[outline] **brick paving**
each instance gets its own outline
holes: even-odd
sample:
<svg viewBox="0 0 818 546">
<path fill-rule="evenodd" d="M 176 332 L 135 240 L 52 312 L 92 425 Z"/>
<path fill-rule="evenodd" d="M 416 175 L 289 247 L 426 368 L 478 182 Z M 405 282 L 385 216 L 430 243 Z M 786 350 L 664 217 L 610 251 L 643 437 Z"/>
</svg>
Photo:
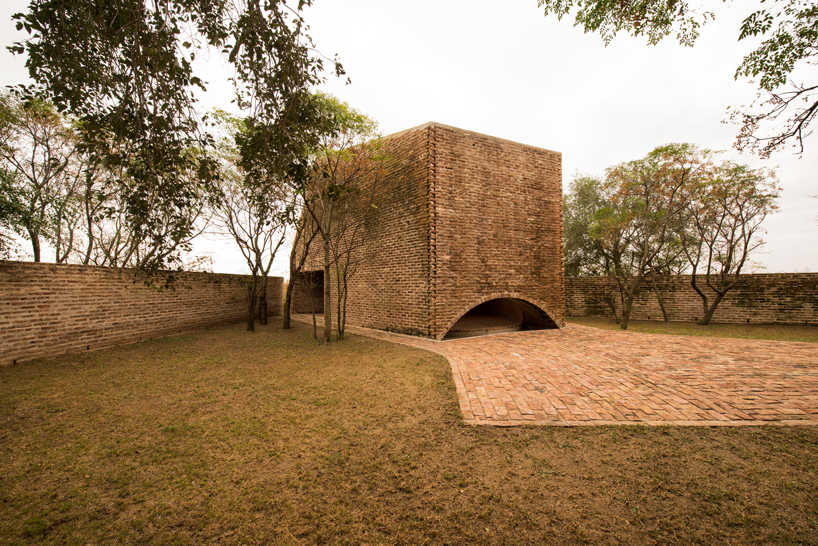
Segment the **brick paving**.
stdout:
<svg viewBox="0 0 818 546">
<path fill-rule="evenodd" d="M 566 329 L 521 332 L 437 342 L 432 340 L 349 326 L 346 331 L 425 349 L 446 356 L 451 366 L 463 417 L 469 424 L 509 426 L 529 424 L 566 425 L 637 424 L 660 425 L 666 424 L 699 426 L 779 424 L 792 425 L 818 425 L 818 344 L 662 335 L 609 331 L 573 325 Z M 295 319 L 308 320 L 304 315 Z"/>
</svg>

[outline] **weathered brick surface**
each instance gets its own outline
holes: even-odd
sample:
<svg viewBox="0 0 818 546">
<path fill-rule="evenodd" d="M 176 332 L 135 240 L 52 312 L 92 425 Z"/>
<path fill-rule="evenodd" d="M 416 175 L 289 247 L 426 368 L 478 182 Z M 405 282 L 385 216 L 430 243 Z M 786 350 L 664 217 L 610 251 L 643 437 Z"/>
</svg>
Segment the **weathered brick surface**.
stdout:
<svg viewBox="0 0 818 546">
<path fill-rule="evenodd" d="M 440 337 L 468 310 L 489 299 L 505 297 L 524 299 L 536 304 L 558 324 L 562 324 L 564 304 L 562 230 L 561 154 L 479 134 L 443 126 L 431 126 L 430 130 L 434 151 L 434 187 L 430 200 L 433 207 L 434 230 L 432 234 L 434 311 L 431 319 L 434 337 Z"/>
<path fill-rule="evenodd" d="M 562 231 L 561 154 L 435 123 L 431 123 L 387 137 L 390 162 L 383 183 L 387 189 L 378 204 L 379 218 L 371 243 L 371 256 L 353 278 L 350 288 L 347 323 L 355 325 L 441 339 L 459 317 L 482 302 L 497 298 L 515 298 L 528 301 L 541 309 L 560 327 L 564 318 Z M 296 281 L 293 312 L 308 312 L 305 289 Z M 320 269 L 321 244 L 312 246 L 307 271 Z"/>
<path fill-rule="evenodd" d="M 134 278 L 133 271 L 90 266 L 0 261 L 0 365 L 77 351 L 92 350 L 119 344 L 168 335 L 220 323 L 243 320 L 246 316 L 246 276 L 203 273 L 177 273 L 176 289 L 159 291 Z M 281 315 L 282 278 L 268 278 L 268 302 L 270 315 Z"/>
<path fill-rule="evenodd" d="M 743 275 L 739 286 L 730 291 L 719 305 L 711 322 L 719 323 L 769 323 L 818 324 L 818 273 L 788 273 L 784 274 L 753 274 Z M 566 316 L 611 316 L 612 310 L 607 302 L 611 295 L 619 293 L 614 288 L 615 284 L 605 277 L 566 278 Z M 685 276 L 657 279 L 657 287 L 664 300 L 671 321 L 694 321 L 700 319 L 704 313 L 701 299 L 690 285 L 690 276 Z M 661 319 L 662 315 L 656 295 L 647 282 L 635 302 L 631 317 L 635 319 Z M 617 302 L 617 312 L 621 317 L 621 306 Z"/>
<path fill-rule="evenodd" d="M 422 131 L 409 131 L 391 138 L 388 146 L 389 162 L 382 182 L 387 191 L 378 191 L 376 203 L 379 213 L 370 241 L 371 249 L 366 253 L 365 264 L 352 278 L 349 288 L 347 323 L 420 335 L 429 335 L 428 319 L 429 301 L 428 281 L 429 271 L 428 235 L 429 231 L 428 188 L 429 181 L 428 170 L 427 134 Z M 293 312 L 298 313 L 310 312 L 310 300 L 315 302 L 317 312 L 322 312 L 322 295 L 318 291 L 314 300 L 309 299 L 309 288 L 296 278 L 293 297 Z M 323 249 L 320 237 L 317 237 L 311 247 L 305 271 L 323 271 Z M 333 299 L 337 287 L 333 283 Z"/>
</svg>

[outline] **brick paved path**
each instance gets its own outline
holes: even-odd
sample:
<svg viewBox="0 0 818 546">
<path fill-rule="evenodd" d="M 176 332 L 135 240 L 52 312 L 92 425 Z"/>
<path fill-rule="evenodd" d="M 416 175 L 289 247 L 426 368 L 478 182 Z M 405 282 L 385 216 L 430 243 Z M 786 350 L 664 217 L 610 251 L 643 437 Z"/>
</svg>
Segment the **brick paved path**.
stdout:
<svg viewBox="0 0 818 546">
<path fill-rule="evenodd" d="M 467 423 L 509 426 L 525 424 L 582 425 L 636 423 L 649 424 L 708 425 L 783 424 L 818 425 L 818 344 L 643 334 L 602 330 L 572 325 L 568 329 L 532 331 L 438 342 L 431 340 L 348 326 L 346 331 L 425 349 L 444 355 L 451 365 L 462 412 Z"/>
</svg>

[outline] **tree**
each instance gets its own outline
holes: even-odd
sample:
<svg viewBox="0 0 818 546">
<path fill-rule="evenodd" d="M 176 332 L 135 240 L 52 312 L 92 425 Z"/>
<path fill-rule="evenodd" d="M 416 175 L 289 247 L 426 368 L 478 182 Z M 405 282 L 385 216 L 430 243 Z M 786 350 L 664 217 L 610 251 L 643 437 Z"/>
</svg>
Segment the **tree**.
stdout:
<svg viewBox="0 0 818 546">
<path fill-rule="evenodd" d="M 590 230 L 598 211 L 608 205 L 610 197 L 607 193 L 607 188 L 601 178 L 576 174 L 571 182 L 568 191 L 563 198 L 564 236 L 564 263 L 565 275 L 569 277 L 608 275 L 611 266 L 606 260 L 600 241 L 591 237 Z"/>
<path fill-rule="evenodd" d="M 56 262 L 61 263 L 67 259 L 71 248 L 71 241 L 66 245 L 63 238 L 65 222 L 73 220 L 73 207 L 80 183 L 80 163 L 77 145 L 79 137 L 50 103 L 36 99 L 24 104 L 14 93 L 5 93 L 0 96 L 0 159 L 6 172 L 11 173 L 6 178 L 7 183 L 6 206 L 15 211 L 10 227 L 30 241 L 34 262 L 40 262 L 43 239 L 53 242 L 56 249 Z"/>
<path fill-rule="evenodd" d="M 313 158 L 312 175 L 307 185 L 301 190 L 304 210 L 323 245 L 324 292 L 324 342 L 331 342 L 332 320 L 332 266 L 338 263 L 338 255 L 333 254 L 333 242 L 349 236 L 348 226 L 359 225 L 352 221 L 343 225 L 339 220 L 344 218 L 344 209 L 363 191 L 369 191 L 364 183 L 371 177 L 373 162 L 377 161 L 378 144 L 366 142 L 375 136 L 377 125 L 372 119 L 331 96 L 319 93 L 315 95 L 315 103 L 322 115 L 324 131 Z M 343 253 L 342 247 L 336 246 L 337 252 Z M 349 270 L 343 270 L 341 275 L 345 275 Z M 338 296 L 342 297 L 340 284 Z"/>
<path fill-rule="evenodd" d="M 648 278 L 650 282 L 650 286 L 656 297 L 665 322 L 669 322 L 670 318 L 665 301 L 664 295 L 657 282 L 657 278 L 666 278 L 680 275 L 687 269 L 688 265 L 684 255 L 680 250 L 678 234 L 672 239 L 670 244 L 666 245 L 660 253 L 656 260 L 651 263 L 648 270 Z"/>
<path fill-rule="evenodd" d="M 694 198 L 689 201 L 684 228 L 681 233 L 684 252 L 692 269 L 691 285 L 702 299 L 703 317 L 698 323 L 705 325 L 709 323 L 716 309 L 729 290 L 738 285 L 741 271 L 751 253 L 763 244 L 761 224 L 767 215 L 777 210 L 776 200 L 779 193 L 774 172 L 754 169 L 727 161 L 718 166 L 710 177 L 703 178 L 692 189 Z M 704 274 L 704 287 L 699 284 L 700 274 Z M 714 293 L 712 301 L 708 296 L 708 289 Z"/>
<path fill-rule="evenodd" d="M 65 118 L 51 103 L 35 98 L 25 104 L 13 92 L 0 96 L 0 160 L 8 174 L 4 195 L 5 207 L 15 210 L 8 227 L 31 242 L 34 261 L 40 261 L 44 242 L 52 245 L 55 263 L 71 262 L 107 266 L 141 268 L 189 246 L 190 242 L 200 231 L 200 219 L 204 204 L 202 186 L 195 170 L 181 171 L 177 174 L 187 185 L 186 191 L 193 197 L 184 208 L 155 199 L 145 200 L 146 213 L 160 220 L 154 225 L 159 236 L 145 237 L 132 230 L 127 214 L 128 195 L 121 190 L 133 183 L 125 167 L 106 168 L 82 143 L 84 124 Z M 188 151 L 194 165 L 197 161 L 195 151 Z"/>
<path fill-rule="evenodd" d="M 208 206 L 211 201 L 211 182 L 203 183 L 197 178 L 195 168 L 179 174 L 180 180 L 187 180 L 186 193 L 190 196 L 184 204 L 173 204 L 154 197 L 145 201 L 146 213 L 157 221 L 151 226 L 151 235 L 146 238 L 144 229 L 134 230 L 129 211 L 129 201 L 127 195 L 121 195 L 122 182 L 128 182 L 127 173 L 120 173 L 119 178 L 112 182 L 112 173 L 102 172 L 90 179 L 83 197 L 83 205 L 86 216 L 86 254 L 80 258 L 82 262 L 101 266 L 134 268 L 138 272 L 153 272 L 156 263 L 173 264 L 177 268 L 182 268 L 181 253 L 191 249 L 192 241 L 205 230 L 208 224 Z"/>
<path fill-rule="evenodd" d="M 740 150 L 749 149 L 765 159 L 789 142 L 803 154 L 804 140 L 810 133 L 808 127 L 818 113 L 818 85 L 789 81 L 798 67 L 815 65 L 818 60 L 818 4 L 810 0 L 776 0 L 749 14 L 741 24 L 738 41 L 754 37 L 765 37 L 758 47 L 746 55 L 734 74 L 734 78 L 745 77 L 758 81 L 758 99 L 748 108 L 737 109 L 730 117 L 741 125 L 734 146 Z M 635 36 L 645 36 L 652 46 L 673 33 L 680 45 L 693 46 L 703 25 L 714 17 L 713 12 L 696 10 L 691 2 L 684 0 L 644 0 L 624 2 L 617 0 L 538 0 L 546 15 L 553 14 L 561 19 L 575 10 L 575 25 L 584 27 L 585 32 L 599 32 L 607 45 L 619 31 Z"/>
<path fill-rule="evenodd" d="M 308 257 L 312 243 L 318 233 L 313 222 L 303 214 L 304 209 L 302 204 L 295 209 L 302 211 L 301 216 L 291 219 L 290 224 L 295 226 L 289 262 L 289 279 L 285 293 L 283 307 L 283 329 L 291 329 L 291 318 L 292 296 L 297 277 L 311 284 L 312 278 L 302 275 L 304 266 Z M 313 309 L 313 330 L 316 338 L 315 314 Z M 312 295 L 311 287 L 306 287 L 311 295 Z"/>
<path fill-rule="evenodd" d="M 691 272 L 691 285 L 702 299 L 704 314 L 700 324 L 708 324 L 718 305 L 729 291 L 738 284 L 741 272 L 751 253 L 763 245 L 761 224 L 767 215 L 777 210 L 778 189 L 774 172 L 761 169 L 756 170 L 728 161 L 716 163 L 712 151 L 689 144 L 669 144 L 655 149 L 641 160 L 626 162 L 608 169 L 602 189 L 599 181 L 586 177 L 571 185 L 584 192 L 586 203 L 593 198 L 595 212 L 588 223 L 586 247 L 596 251 L 590 261 L 581 262 L 588 271 L 598 267 L 614 278 L 619 289 L 622 312 L 621 328 L 626 330 L 633 303 L 647 279 L 657 296 L 665 321 L 670 320 L 656 278 Z M 576 217 L 578 194 L 571 197 L 568 217 Z"/>
<path fill-rule="evenodd" d="M 621 329 L 626 329 L 634 301 L 641 289 L 644 278 L 651 269 L 664 267 L 681 249 L 674 252 L 670 249 L 676 245 L 675 234 L 689 194 L 685 189 L 702 175 L 707 165 L 708 153 L 688 144 L 669 144 L 655 149 L 643 159 L 624 163 L 608 169 L 605 181 L 611 196 L 609 205 L 598 211 L 591 232 L 592 237 L 601 243 L 602 251 L 612 270 L 623 298 Z"/>
<path fill-rule="evenodd" d="M 219 194 L 216 202 L 214 219 L 217 227 L 222 233 L 232 238 L 241 252 L 250 271 L 251 279 L 247 286 L 248 306 L 247 331 L 254 331 L 256 308 L 258 303 L 260 324 L 267 324 L 267 307 L 266 294 L 267 280 L 276 255 L 286 239 L 288 222 L 294 207 L 294 194 L 289 186 L 281 180 L 269 180 L 262 185 L 246 183 L 243 171 L 238 165 L 240 157 L 235 137 L 247 130 L 247 121 L 217 109 L 214 117 L 222 123 L 224 135 L 218 142 L 219 155 L 222 162 L 222 174 L 219 180 Z"/>
<path fill-rule="evenodd" d="M 361 265 L 370 259 L 375 249 L 369 244 L 377 227 L 378 207 L 383 189 L 381 182 L 384 174 L 385 162 L 389 156 L 387 144 L 378 139 L 355 145 L 344 154 L 334 154 L 327 158 L 331 178 L 353 189 L 339 198 L 335 205 L 335 216 L 330 253 L 336 285 L 336 320 L 339 340 L 344 338 L 349 284 Z"/>
<path fill-rule="evenodd" d="M 818 113 L 818 86 L 791 81 L 791 75 L 798 65 L 818 65 L 818 5 L 811 1 L 799 0 L 790 0 L 783 2 L 777 2 L 776 9 L 760 10 L 747 17 L 743 22 L 739 39 L 760 36 L 769 36 L 759 47 L 744 58 L 735 75 L 758 80 L 761 112 L 737 111 L 732 118 L 742 124 L 735 146 L 740 150 L 747 148 L 766 158 L 790 141 L 802 154 L 804 150 L 803 139 L 812 132 L 807 129 Z M 769 131 L 768 126 L 776 128 L 779 132 L 759 137 L 758 132 Z M 790 116 L 782 122 L 784 127 L 778 130 L 776 126 L 781 116 Z M 781 89 L 788 84 L 789 88 Z"/>
<path fill-rule="evenodd" d="M 15 173 L 0 166 L 0 259 L 9 259 L 12 255 L 12 249 L 15 245 L 13 235 L 18 224 L 20 215 L 22 211 L 21 200 L 18 194 L 18 186 L 15 182 Z"/>
<path fill-rule="evenodd" d="M 592 235 L 592 229 L 600 211 L 611 206 L 610 186 L 598 177 L 576 174 L 570 184 L 568 191 L 563 198 L 564 236 L 564 269 L 566 277 L 591 276 L 604 276 L 612 278 L 612 284 L 616 284 L 613 266 L 610 260 L 611 254 L 607 253 L 600 240 Z M 612 291 L 603 296 L 602 302 L 609 307 L 615 319 L 619 321 L 617 306 L 617 293 L 621 302 L 621 291 Z"/>
<path fill-rule="evenodd" d="M 205 91 L 205 83 L 193 71 L 193 61 L 198 53 L 209 48 L 221 51 L 236 71 L 237 104 L 251 113 L 252 123 L 241 150 L 244 163 L 252 165 L 246 176 L 262 184 L 270 171 L 298 162 L 291 159 L 305 149 L 298 141 L 307 135 L 310 119 L 304 117 L 307 90 L 319 82 L 323 61 L 315 54 L 299 13 L 311 1 L 300 0 L 294 9 L 281 0 L 260 3 L 254 0 L 109 0 L 102 4 L 97 0 L 32 0 L 28 12 L 15 15 L 19 28 L 30 36 L 9 48 L 13 53 L 27 54 L 27 68 L 37 86 L 25 89 L 29 97 L 44 94 L 61 110 L 67 111 L 84 124 L 83 143 L 108 170 L 126 174 L 113 180 L 123 200 L 129 232 L 155 250 L 140 261 L 140 269 L 152 272 L 178 261 L 178 253 L 170 249 L 188 228 L 188 213 L 202 193 L 189 187 L 189 172 L 196 170 L 196 179 L 205 186 L 214 182 L 218 171 L 215 159 L 209 155 L 213 137 L 202 131 L 202 121 L 195 109 L 195 90 Z M 336 73 L 343 70 L 335 63 Z"/>
</svg>

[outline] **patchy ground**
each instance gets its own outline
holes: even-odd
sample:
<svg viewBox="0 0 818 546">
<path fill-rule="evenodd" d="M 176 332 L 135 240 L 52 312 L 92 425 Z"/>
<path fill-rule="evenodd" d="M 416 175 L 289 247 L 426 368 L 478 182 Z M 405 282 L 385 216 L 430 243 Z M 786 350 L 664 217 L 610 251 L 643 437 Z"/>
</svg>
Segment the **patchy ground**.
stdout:
<svg viewBox="0 0 818 546">
<path fill-rule="evenodd" d="M 286 333 L 271 325 L 249 334 L 239 325 L 109 350 L 21 364 L 0 370 L 0 544 L 205 544 L 493 544 L 818 543 L 818 427 L 793 427 L 472 427 L 462 422 L 449 365 L 443 358 L 420 350 L 355 336 L 327 347 L 311 341 L 308 326 L 298 325 Z"/>
<path fill-rule="evenodd" d="M 754 324 L 724 324 L 712 323 L 705 326 L 692 322 L 673 322 L 630 320 L 628 324 L 628 331 L 633 332 L 711 337 L 769 340 L 818 343 L 818 326 L 814 325 Z M 566 319 L 570 323 L 605 329 L 620 330 L 620 326 L 613 318 L 589 317 L 570 317 Z"/>
</svg>

